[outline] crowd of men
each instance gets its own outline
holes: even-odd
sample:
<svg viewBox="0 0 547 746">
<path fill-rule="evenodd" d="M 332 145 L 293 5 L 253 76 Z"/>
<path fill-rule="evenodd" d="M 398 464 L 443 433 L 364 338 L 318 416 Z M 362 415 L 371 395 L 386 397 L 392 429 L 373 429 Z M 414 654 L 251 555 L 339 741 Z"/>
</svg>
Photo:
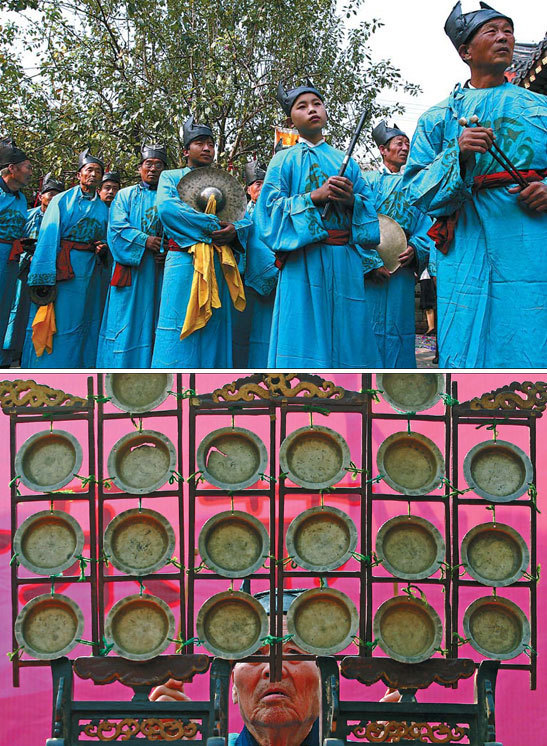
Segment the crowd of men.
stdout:
<svg viewBox="0 0 547 746">
<path fill-rule="evenodd" d="M 21 190 L 31 182 L 32 166 L 28 156 L 9 139 L 0 142 L 0 336 L 5 366 L 20 358 L 25 368 L 368 368 L 415 367 L 414 284 L 427 266 L 437 278 L 440 367 L 545 367 L 547 363 L 547 265 L 542 254 L 547 244 L 547 108 L 544 96 L 507 83 L 504 73 L 511 62 L 514 45 L 513 20 L 481 1 L 479 10 L 464 14 L 458 1 L 444 28 L 472 76 L 421 117 L 411 145 L 401 129 L 382 122 L 372 130 L 384 164 L 382 171 L 362 172 L 353 158 L 339 176 L 345 154 L 327 144 L 323 135 L 327 114 L 323 93 L 311 83 L 286 90 L 280 83 L 276 99 L 299 136 L 299 143 L 277 151 L 266 170 L 254 160 L 244 170 L 249 203 L 244 217 L 230 224 L 217 218 L 213 200 L 202 213 L 182 200 L 176 187 L 187 173 L 214 163 L 215 133 L 189 116 L 184 126 L 185 168 L 170 169 L 165 146 L 147 143 L 141 147 L 138 184 L 120 189 L 120 178 L 87 150 L 79 155 L 78 184 L 67 190 L 49 174 L 42 181 L 40 206 L 29 212 Z M 381 238 L 378 213 L 395 219 L 407 237 L 394 271 L 389 271 L 377 248 Z M 500 145 L 514 169 L 495 159 Z"/>
</svg>

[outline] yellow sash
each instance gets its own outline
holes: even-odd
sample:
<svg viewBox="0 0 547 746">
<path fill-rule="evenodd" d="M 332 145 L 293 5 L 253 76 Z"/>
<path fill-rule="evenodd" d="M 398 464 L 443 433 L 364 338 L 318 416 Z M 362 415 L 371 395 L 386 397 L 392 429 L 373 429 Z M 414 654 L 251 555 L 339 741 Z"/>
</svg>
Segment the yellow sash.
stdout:
<svg viewBox="0 0 547 746">
<path fill-rule="evenodd" d="M 54 303 L 52 302 L 47 305 L 39 306 L 32 324 L 32 340 L 37 357 L 41 357 L 44 351 L 47 350 L 48 354 L 52 354 L 53 340 L 53 336 L 57 331 L 55 318 Z"/>
</svg>

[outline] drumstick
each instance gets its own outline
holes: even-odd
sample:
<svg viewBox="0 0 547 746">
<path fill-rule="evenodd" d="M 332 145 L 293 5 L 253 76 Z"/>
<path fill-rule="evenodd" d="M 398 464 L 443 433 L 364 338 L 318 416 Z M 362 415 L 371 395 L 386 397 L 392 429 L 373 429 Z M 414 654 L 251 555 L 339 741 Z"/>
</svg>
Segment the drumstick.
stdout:
<svg viewBox="0 0 547 746">
<path fill-rule="evenodd" d="M 529 184 L 520 174 L 514 165 L 494 140 L 492 146 L 497 152 L 498 156 L 490 149 L 488 151 L 493 158 L 501 165 L 503 169 L 508 171 L 513 178 L 519 183 L 522 188 L 526 188 Z M 478 116 L 472 115 L 468 121 L 464 116 L 457 121 L 462 127 L 472 127 L 473 124 L 480 126 Z"/>
</svg>

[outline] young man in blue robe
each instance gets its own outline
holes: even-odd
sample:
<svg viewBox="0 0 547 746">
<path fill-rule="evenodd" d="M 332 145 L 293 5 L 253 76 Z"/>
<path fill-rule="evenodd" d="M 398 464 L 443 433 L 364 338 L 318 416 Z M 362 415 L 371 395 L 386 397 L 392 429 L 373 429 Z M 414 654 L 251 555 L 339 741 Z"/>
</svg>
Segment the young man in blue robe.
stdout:
<svg viewBox="0 0 547 746">
<path fill-rule="evenodd" d="M 157 209 L 166 236 L 169 240 L 158 323 L 151 367 L 166 368 L 221 368 L 232 367 L 232 344 L 231 295 L 227 277 L 233 277 L 234 306 L 244 307 L 243 285 L 231 249 L 243 250 L 251 220 L 245 218 L 232 224 L 221 222 L 215 215 L 197 211 L 180 199 L 177 188 L 182 177 L 193 169 L 209 166 L 213 163 L 215 145 L 212 131 L 208 126 L 196 124 L 192 115 L 185 123 L 183 142 L 187 167 L 163 172 L 159 181 L 157 193 Z M 209 283 L 207 308 L 211 308 L 211 315 L 205 314 L 184 330 L 188 307 L 195 308 L 197 289 L 201 287 L 194 265 L 197 249 L 201 243 L 213 246 L 211 262 L 218 289 L 218 298 L 215 298 L 215 289 Z"/>
<path fill-rule="evenodd" d="M 56 196 L 52 199 L 44 216 L 28 279 L 32 302 L 23 353 L 22 366 L 32 368 L 78 368 L 95 367 L 98 336 L 102 314 L 100 280 L 101 272 L 98 261 L 105 248 L 108 218 L 108 209 L 96 193 L 104 171 L 103 162 L 86 151 L 79 155 L 78 185 Z"/>
<path fill-rule="evenodd" d="M 108 208 L 110 208 L 114 199 L 121 188 L 121 179 L 119 173 L 115 171 L 104 172 L 98 192 L 100 199 L 105 203 Z"/>
<path fill-rule="evenodd" d="M 35 207 L 28 211 L 27 221 L 25 227 L 25 237 L 23 241 L 23 252 L 20 254 L 15 294 L 4 339 L 3 358 L 5 364 L 20 361 L 21 357 L 30 305 L 30 301 L 27 281 L 28 271 L 35 247 L 44 214 L 52 198 L 57 194 L 64 191 L 64 183 L 53 178 L 51 172 L 44 175 L 39 196 L 39 204 Z"/>
<path fill-rule="evenodd" d="M 32 175 L 32 165 L 26 154 L 9 137 L 0 141 L 0 285 L 2 289 L 0 296 L 0 340 L 4 339 L 15 292 L 20 256 L 23 250 L 22 240 L 25 236 L 25 229 L 27 218 L 27 201 L 22 191 L 30 182 Z M 12 357 L 2 359 L 2 366 L 9 366 Z"/>
<path fill-rule="evenodd" d="M 444 29 L 464 62 L 470 67 L 471 80 L 463 86 L 457 85 L 446 100 L 430 109 L 419 120 L 403 181 L 410 201 L 439 221 L 432 231 L 437 247 L 438 338 L 440 367 L 544 367 L 547 363 L 547 265 L 543 254 L 547 241 L 547 105 L 544 96 L 508 83 L 503 76 L 512 59 L 515 39 L 511 19 L 482 2 L 480 10 L 464 14 L 458 1 L 447 20 Z M 495 140 L 530 185 L 522 189 L 488 152 Z M 460 118 L 470 119 L 478 116 L 478 126 L 461 126 Z"/>
<path fill-rule="evenodd" d="M 391 275 L 378 255 L 378 265 L 366 275 L 366 296 L 375 333 L 384 368 L 416 368 L 415 343 L 415 272 L 421 273 L 427 264 L 429 256 L 429 249 L 433 244 L 426 231 L 432 226 L 430 219 L 408 203 L 401 188 L 402 175 L 401 169 L 407 161 L 409 150 L 409 140 L 405 133 L 396 126 L 390 127 L 385 122 L 381 122 L 372 130 L 372 135 L 381 152 L 384 166 L 381 172 L 366 171 L 364 178 L 373 191 L 375 208 L 379 214 L 387 215 L 394 220 L 404 229 L 409 245 L 397 258 L 401 266 Z"/>
<path fill-rule="evenodd" d="M 161 293 L 165 255 L 163 247 L 162 228 L 156 209 L 156 192 L 161 173 L 167 166 L 167 151 L 164 145 L 148 144 L 142 146 L 139 170 L 141 183 L 119 190 L 110 210 L 108 233 L 108 245 L 115 262 L 101 327 L 97 357 L 97 367 L 112 368 L 150 368 Z"/>
<path fill-rule="evenodd" d="M 264 243 L 274 252 L 283 252 L 273 315 L 268 367 L 284 369 L 378 367 L 381 362 L 365 297 L 363 272 L 370 255 L 367 247 L 375 247 L 380 241 L 379 226 L 370 189 L 363 179 L 357 164 L 350 158 L 345 177 L 337 176 L 345 154 L 325 143 L 323 131 L 327 118 L 322 95 L 311 84 L 286 91 L 279 85 L 278 99 L 284 111 L 300 134 L 300 142 L 276 154 L 270 162 L 261 194 L 255 209 L 257 230 Z M 334 205 L 324 220 L 322 212 L 328 200 Z"/>
</svg>

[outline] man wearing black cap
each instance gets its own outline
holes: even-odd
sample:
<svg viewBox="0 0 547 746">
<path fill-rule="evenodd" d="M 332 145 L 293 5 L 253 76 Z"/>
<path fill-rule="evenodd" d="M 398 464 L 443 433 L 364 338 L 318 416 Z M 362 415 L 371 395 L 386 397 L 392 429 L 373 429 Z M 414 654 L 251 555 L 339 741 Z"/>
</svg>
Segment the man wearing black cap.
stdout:
<svg viewBox="0 0 547 746">
<path fill-rule="evenodd" d="M 110 208 L 111 205 L 114 199 L 121 187 L 121 181 L 119 173 L 115 171 L 104 172 L 98 192 L 100 199 Z"/>
<path fill-rule="evenodd" d="M 64 182 L 54 179 L 50 171 L 43 177 L 38 206 L 29 210 L 25 227 L 25 237 L 23 241 L 23 251 L 20 256 L 18 274 L 14 298 L 4 339 L 3 360 L 6 365 L 21 359 L 27 321 L 29 312 L 30 302 L 27 281 L 28 271 L 45 211 L 53 197 L 64 190 Z"/>
<path fill-rule="evenodd" d="M 382 357 L 382 368 L 416 368 L 415 343 L 415 319 L 414 308 L 415 270 L 420 274 L 427 265 L 431 240 L 426 233 L 432 222 L 416 208 L 411 207 L 401 188 L 402 175 L 401 170 L 408 158 L 409 140 L 405 133 L 396 126 L 389 127 L 386 122 L 380 122 L 372 131 L 373 138 L 380 149 L 384 165 L 382 172 L 368 171 L 363 177 L 373 191 L 375 208 L 379 214 L 386 215 L 396 221 L 405 232 L 408 243 L 395 260 L 397 267 L 390 273 L 378 254 L 374 267 L 365 276 L 367 293 L 366 297 L 379 350 Z"/>
<path fill-rule="evenodd" d="M 163 262 L 165 258 L 162 236 L 163 232 L 156 209 L 156 191 L 161 174 L 167 166 L 167 151 L 165 146 L 160 144 L 145 144 L 141 147 L 139 171 L 141 181 L 137 184 L 120 190 L 111 207 L 108 232 L 108 244 L 115 263 L 101 327 L 97 357 L 97 367 L 112 368 L 150 368 L 163 278 Z"/>
<path fill-rule="evenodd" d="M 99 251 L 103 250 L 107 230 L 108 210 L 96 193 L 104 171 L 103 162 L 86 150 L 79 155 L 78 185 L 56 196 L 52 199 L 44 216 L 28 279 L 32 303 L 23 353 L 23 367 L 58 368 L 79 368 L 95 366 L 98 335 L 102 313 L 100 279 L 101 273 L 97 261 Z"/>
<path fill-rule="evenodd" d="M 286 91 L 280 83 L 277 99 L 301 137 L 298 143 L 274 156 L 270 164 L 254 216 L 261 239 L 272 251 L 283 252 L 274 309 L 268 364 L 272 368 L 300 367 L 309 368 L 378 367 L 380 360 L 365 297 L 363 270 L 369 253 L 367 248 L 376 246 L 380 239 L 378 218 L 370 199 L 370 192 L 355 161 L 349 160 L 345 176 L 337 176 L 345 154 L 326 143 L 323 133 L 327 118 L 322 94 L 310 83 Z M 332 207 L 326 217 L 321 217 L 328 202 Z"/>
<path fill-rule="evenodd" d="M 24 249 L 21 240 L 25 235 L 25 226 L 27 218 L 27 201 L 21 190 L 29 184 L 32 176 L 32 165 L 26 154 L 19 148 L 11 138 L 5 138 L 0 141 L 0 282 L 2 289 L 0 300 L 0 340 L 4 339 L 14 295 L 20 255 Z M 9 360 L 4 360 L 4 364 L 9 366 Z"/>
<path fill-rule="evenodd" d="M 463 86 L 457 85 L 447 99 L 424 114 L 418 124 L 403 182 L 411 201 L 438 221 L 431 232 L 437 246 L 438 340 L 440 367 L 544 367 L 547 362 L 547 270 L 543 249 L 547 243 L 547 109 L 545 97 L 506 82 L 504 74 L 512 59 L 515 40 L 512 19 L 481 1 L 479 10 L 464 14 L 458 1 L 447 19 L 445 30 L 461 58 L 470 67 L 471 79 Z M 517 179 L 492 157 L 494 140 L 528 184 L 525 188 L 515 185 Z"/>
<path fill-rule="evenodd" d="M 232 330 L 230 306 L 232 302 L 239 310 L 244 308 L 245 302 L 242 283 L 232 249 L 242 249 L 251 220 L 245 218 L 233 224 L 219 221 L 215 214 L 199 212 L 181 200 L 177 188 L 181 178 L 191 170 L 209 166 L 213 163 L 215 147 L 213 133 L 209 126 L 196 123 L 191 115 L 184 124 L 183 131 L 184 154 L 187 160 L 186 168 L 162 172 L 158 186 L 156 207 L 166 235 L 169 240 L 157 331 L 152 360 L 152 367 L 169 368 L 176 367 L 211 368 L 232 366 Z"/>
</svg>

